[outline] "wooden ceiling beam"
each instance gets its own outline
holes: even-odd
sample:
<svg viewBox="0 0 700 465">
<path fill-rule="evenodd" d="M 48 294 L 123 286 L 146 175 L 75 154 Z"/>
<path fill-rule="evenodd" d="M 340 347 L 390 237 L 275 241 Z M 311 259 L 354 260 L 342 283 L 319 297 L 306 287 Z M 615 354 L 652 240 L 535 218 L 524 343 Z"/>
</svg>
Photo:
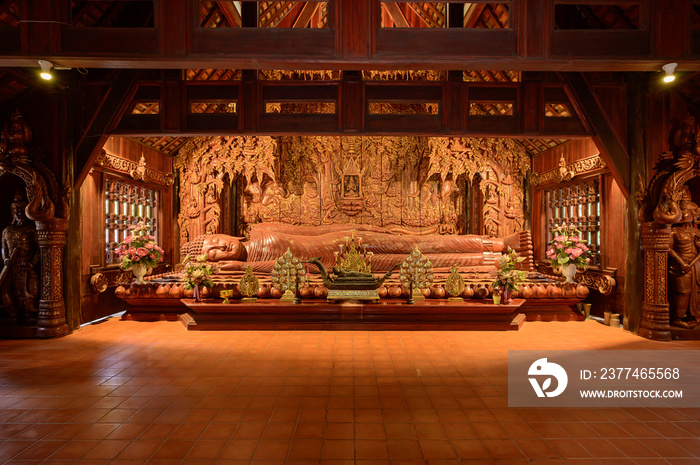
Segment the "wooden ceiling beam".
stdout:
<svg viewBox="0 0 700 465">
<path fill-rule="evenodd" d="M 75 188 L 79 189 L 86 178 L 96 159 L 97 155 L 109 136 L 108 132 L 124 115 L 131 105 L 139 72 L 135 70 L 125 69 L 118 72 L 112 85 L 103 99 L 97 110 L 81 136 L 75 150 L 76 169 L 75 176 Z"/>
<path fill-rule="evenodd" d="M 70 0 L 30 0 L 34 8 L 24 8 L 25 20 L 18 28 L 0 28 L 0 67 L 37 67 L 37 59 L 47 59 L 66 66 L 92 68 L 151 68 L 332 69 L 428 69 L 447 70 L 480 69 L 563 71 L 651 71 L 672 60 L 681 62 L 685 71 L 700 71 L 700 54 L 693 44 L 695 39 L 690 27 L 674 27 L 683 31 L 666 40 L 669 31 L 657 21 L 644 21 L 640 30 L 553 30 L 552 21 L 554 6 L 552 0 L 529 0 L 512 3 L 510 9 L 511 29 L 472 28 L 486 8 L 486 3 L 473 3 L 466 16 L 458 6 L 450 9 L 461 27 L 433 29 L 413 28 L 398 3 L 384 2 L 380 10 L 377 0 L 335 0 L 329 4 L 328 28 L 201 28 L 200 11 L 191 0 L 169 0 L 155 3 L 154 28 L 106 28 L 65 26 L 70 20 Z M 301 15 L 292 15 L 297 26 L 308 25 L 307 15 L 321 8 L 317 2 L 300 2 Z M 242 24 L 256 26 L 258 2 L 243 2 Z M 667 11 L 660 7 L 672 0 L 649 0 L 641 4 L 640 16 Z M 378 16 L 383 12 L 401 28 L 377 27 Z M 230 3 L 220 2 L 219 14 L 235 13 Z M 685 0 L 673 0 L 679 11 Z M 250 19 L 246 19 L 245 8 L 251 8 Z"/>
<path fill-rule="evenodd" d="M 382 8 L 386 10 L 389 15 L 396 26 L 402 28 L 409 28 L 410 26 L 406 18 L 400 8 L 398 4 L 394 3 L 383 3 Z"/>
<path fill-rule="evenodd" d="M 320 3 L 311 2 L 307 2 L 298 16 L 293 25 L 293 28 L 304 28 L 308 26 L 310 21 L 320 6 Z"/>
<path fill-rule="evenodd" d="M 587 121 L 595 132 L 594 140 L 601 152 L 603 159 L 610 168 L 612 174 L 626 198 L 630 195 L 630 160 L 629 156 L 596 96 L 581 73 L 565 73 L 564 77 L 576 100 L 575 104 L 582 109 Z"/>
<path fill-rule="evenodd" d="M 233 2 L 223 1 L 221 2 L 217 2 L 220 10 L 223 15 L 231 25 L 231 27 L 242 27 L 242 20 L 241 16 L 235 6 Z"/>
</svg>

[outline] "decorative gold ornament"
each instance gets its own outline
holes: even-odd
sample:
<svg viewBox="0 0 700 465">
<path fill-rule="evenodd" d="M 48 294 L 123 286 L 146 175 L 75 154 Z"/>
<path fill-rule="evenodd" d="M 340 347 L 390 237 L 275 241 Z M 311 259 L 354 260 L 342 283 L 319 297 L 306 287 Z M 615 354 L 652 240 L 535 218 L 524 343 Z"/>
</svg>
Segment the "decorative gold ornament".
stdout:
<svg viewBox="0 0 700 465">
<path fill-rule="evenodd" d="M 286 302 L 300 303 L 300 299 L 296 296 L 298 291 L 299 283 L 304 282 L 305 274 L 303 263 L 298 258 L 294 256 L 289 247 L 282 257 L 278 258 L 273 267 L 271 279 L 272 285 L 285 293 L 280 300 Z"/>
<path fill-rule="evenodd" d="M 426 300 L 419 290 L 427 288 L 433 281 L 434 277 L 433 270 L 433 266 L 429 259 L 423 256 L 416 246 L 411 253 L 401 264 L 399 275 L 401 283 L 410 289 L 410 294 L 407 304 L 413 304 L 415 300 Z"/>
<path fill-rule="evenodd" d="M 245 275 L 241 279 L 239 285 L 240 290 L 242 294 L 247 296 L 240 301 L 243 303 L 253 303 L 257 302 L 257 298 L 252 296 L 258 293 L 259 286 L 259 282 L 256 276 L 253 274 L 251 266 L 246 266 L 245 271 Z"/>
<path fill-rule="evenodd" d="M 449 276 L 446 281 L 446 289 L 448 293 L 451 297 L 447 298 L 449 302 L 462 302 L 465 300 L 460 296 L 464 290 L 465 286 L 464 280 L 458 271 L 458 265 L 453 265 Z"/>
<path fill-rule="evenodd" d="M 224 290 L 220 291 L 219 295 L 224 299 L 222 303 L 225 304 L 229 304 L 230 302 L 230 298 L 233 294 L 233 290 L 228 289 L 230 290 Z"/>
<path fill-rule="evenodd" d="M 341 245 L 339 252 L 334 252 L 335 258 L 335 264 L 339 269 L 346 270 L 355 271 L 363 273 L 371 273 L 371 260 L 373 253 L 367 251 L 367 245 L 362 245 L 362 241 L 361 237 L 355 238 L 355 230 L 353 230 L 351 238 L 345 237 L 345 246 Z M 360 248 L 364 249 L 361 252 Z"/>
<path fill-rule="evenodd" d="M 174 178 L 172 173 L 164 173 L 153 169 L 146 166 L 145 159 L 142 154 L 138 164 L 134 161 L 110 154 L 103 150 L 97 157 L 96 164 L 103 168 L 121 173 L 128 174 L 134 179 L 141 180 L 145 182 L 151 182 L 162 185 L 171 186 L 174 182 Z"/>
<path fill-rule="evenodd" d="M 606 164 L 600 155 L 594 155 L 594 156 L 581 159 L 567 165 L 563 156 L 560 158 L 559 167 L 540 174 L 541 173 L 532 172 L 530 181 L 533 186 L 544 184 L 551 182 L 561 182 L 570 180 L 574 177 L 581 174 L 605 168 Z"/>
</svg>

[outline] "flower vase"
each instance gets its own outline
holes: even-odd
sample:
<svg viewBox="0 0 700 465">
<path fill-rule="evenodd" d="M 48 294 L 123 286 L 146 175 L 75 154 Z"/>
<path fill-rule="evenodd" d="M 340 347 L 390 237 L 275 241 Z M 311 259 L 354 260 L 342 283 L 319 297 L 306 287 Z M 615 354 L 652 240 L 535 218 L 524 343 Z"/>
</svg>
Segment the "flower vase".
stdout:
<svg viewBox="0 0 700 465">
<path fill-rule="evenodd" d="M 575 276 L 577 269 L 575 264 L 571 263 L 562 266 L 562 273 L 563 275 L 566 279 L 565 283 L 574 283 L 573 278 Z"/>
<path fill-rule="evenodd" d="M 502 290 L 502 296 L 501 303 L 504 304 L 508 304 L 512 303 L 512 292 L 509 288 L 505 287 Z"/>
<path fill-rule="evenodd" d="M 131 270 L 135 278 L 135 284 L 145 284 L 143 278 L 147 272 L 149 267 L 142 263 L 135 263 L 131 265 Z"/>
<path fill-rule="evenodd" d="M 193 294 L 194 302 L 200 302 L 202 301 L 201 296 L 200 289 L 198 285 L 195 285 L 193 288 Z"/>
</svg>

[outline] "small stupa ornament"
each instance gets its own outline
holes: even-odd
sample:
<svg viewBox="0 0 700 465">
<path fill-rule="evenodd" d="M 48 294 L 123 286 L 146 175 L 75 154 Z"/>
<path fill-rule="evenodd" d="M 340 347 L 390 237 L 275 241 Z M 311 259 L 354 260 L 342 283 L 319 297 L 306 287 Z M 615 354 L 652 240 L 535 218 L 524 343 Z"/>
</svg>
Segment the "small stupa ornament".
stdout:
<svg viewBox="0 0 700 465">
<path fill-rule="evenodd" d="M 259 282 L 256 276 L 253 274 L 251 266 L 246 266 L 244 275 L 241 279 L 239 284 L 239 288 L 241 292 L 245 296 L 241 301 L 241 303 L 253 303 L 257 302 L 257 298 L 252 296 L 257 294 L 259 287 Z"/>
<path fill-rule="evenodd" d="M 464 280 L 458 271 L 458 266 L 454 264 L 451 268 L 451 272 L 446 281 L 446 287 L 447 293 L 451 296 L 448 298 L 448 302 L 462 302 L 465 300 L 460 296 L 464 290 L 465 286 Z"/>
<path fill-rule="evenodd" d="M 434 278 L 433 271 L 433 266 L 429 259 L 423 256 L 416 246 L 406 259 L 401 263 L 399 274 L 400 280 L 403 285 L 409 288 L 410 292 L 410 296 L 406 303 L 413 304 L 415 300 L 426 300 L 422 294 L 421 289 L 425 289 L 432 283 Z"/>
<path fill-rule="evenodd" d="M 299 303 L 302 301 L 296 296 L 299 286 L 299 282 L 304 280 L 305 274 L 303 262 L 293 255 L 289 247 L 286 252 L 280 257 L 277 260 L 273 266 L 271 280 L 273 286 L 278 289 L 285 292 L 280 301 Z"/>
</svg>

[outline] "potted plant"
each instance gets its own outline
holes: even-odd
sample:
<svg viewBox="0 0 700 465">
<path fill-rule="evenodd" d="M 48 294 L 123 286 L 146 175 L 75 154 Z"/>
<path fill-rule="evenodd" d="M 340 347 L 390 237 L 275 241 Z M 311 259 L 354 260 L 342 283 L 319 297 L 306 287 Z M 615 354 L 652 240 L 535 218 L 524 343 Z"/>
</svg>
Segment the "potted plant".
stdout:
<svg viewBox="0 0 700 465">
<path fill-rule="evenodd" d="M 501 292 L 501 302 L 507 304 L 511 302 L 512 293 L 519 289 L 519 284 L 523 282 L 526 276 L 526 272 L 517 269 L 519 265 L 523 262 L 525 258 L 518 255 L 513 249 L 509 249 L 507 253 L 503 254 L 498 260 L 499 269 L 497 273 L 496 279 L 492 284 L 493 289 Z M 496 300 L 494 297 L 494 303 L 498 303 Z"/>
<path fill-rule="evenodd" d="M 590 251 L 587 246 L 586 241 L 582 239 L 580 231 L 573 229 L 564 229 L 553 230 L 553 240 L 549 242 L 546 253 L 546 257 L 550 260 L 553 268 L 557 273 L 560 269 L 566 279 L 565 283 L 573 283 L 573 278 L 577 270 L 585 270 L 590 261 Z"/>
<path fill-rule="evenodd" d="M 194 302 L 201 302 L 200 286 L 210 288 L 214 285 L 210 277 L 213 271 L 213 266 L 206 263 L 207 261 L 207 256 L 203 254 L 193 258 L 187 255 L 183 261 L 185 268 L 185 280 L 184 289 L 193 291 Z"/>
<path fill-rule="evenodd" d="M 144 284 L 143 278 L 152 268 L 156 266 L 161 259 L 164 251 L 155 241 L 155 237 L 148 234 L 149 228 L 141 222 L 130 228 L 131 233 L 119 245 L 115 251 L 118 255 L 120 260 L 120 267 L 125 270 L 131 270 L 135 277 L 137 284 Z"/>
</svg>

